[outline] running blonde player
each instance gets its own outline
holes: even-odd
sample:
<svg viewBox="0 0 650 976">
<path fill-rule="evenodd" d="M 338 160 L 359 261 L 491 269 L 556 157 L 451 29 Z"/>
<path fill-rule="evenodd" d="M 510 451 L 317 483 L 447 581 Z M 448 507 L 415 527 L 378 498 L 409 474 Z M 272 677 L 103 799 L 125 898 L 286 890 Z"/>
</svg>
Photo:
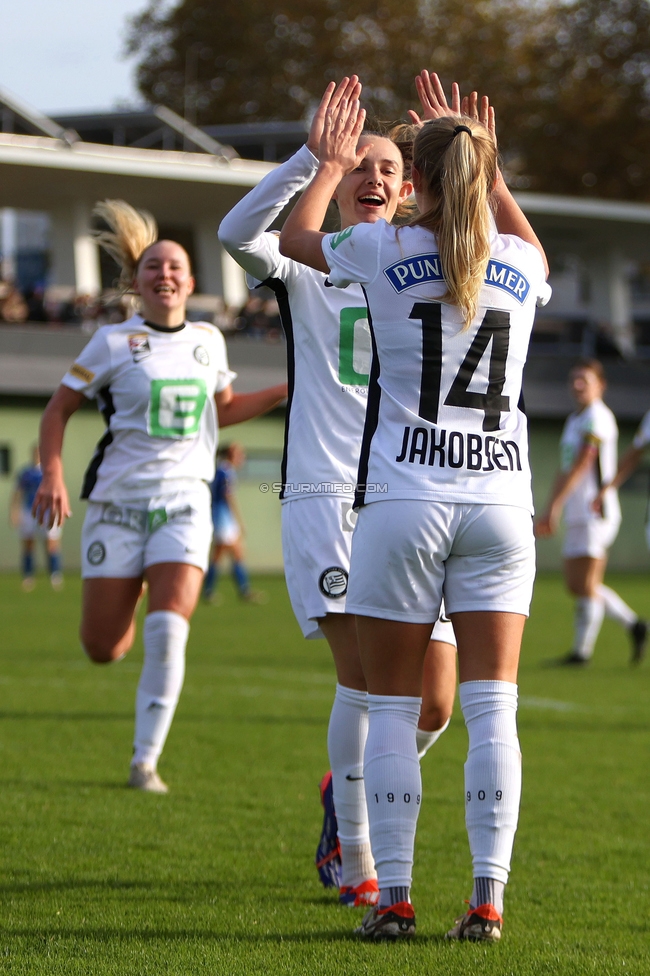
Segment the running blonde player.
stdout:
<svg viewBox="0 0 650 976">
<path fill-rule="evenodd" d="M 573 648 L 562 661 L 569 665 L 586 665 L 591 660 L 605 614 L 625 627 L 631 639 L 633 664 L 642 659 L 647 637 L 647 626 L 616 592 L 603 583 L 609 549 L 618 535 L 621 513 L 616 487 L 611 484 L 616 473 L 618 432 L 615 416 L 602 400 L 606 387 L 603 365 L 596 359 L 585 359 L 576 363 L 569 376 L 570 389 L 578 408 L 567 419 L 560 440 L 561 466 L 546 510 L 535 525 L 537 537 L 547 537 L 556 533 L 563 511 L 566 530 L 563 546 L 564 571 L 567 588 L 576 599 Z"/>
<path fill-rule="evenodd" d="M 176 242 L 158 239 L 154 219 L 121 201 L 105 201 L 95 209 L 110 227 L 98 240 L 120 263 L 122 287 L 138 295 L 142 310 L 122 324 L 99 328 L 65 376 L 43 414 L 40 444 L 43 478 L 32 509 L 39 522 L 62 524 L 71 513 L 61 459 L 66 422 L 86 399 L 96 399 L 107 426 L 86 473 L 81 497 L 89 501 L 82 532 L 83 607 L 80 634 L 85 653 L 98 664 L 119 660 L 131 649 L 135 635 L 134 613 L 145 580 L 148 584 L 148 611 L 144 625 L 144 664 L 137 692 L 134 749 L 128 785 L 146 791 L 162 793 L 168 789 L 157 773 L 157 763 L 169 730 L 183 682 L 189 623 L 200 592 L 212 535 L 209 484 L 213 478 L 218 429 L 260 415 L 275 406 L 287 394 L 285 385 L 245 395 L 233 393 L 224 339 L 217 327 L 185 320 L 186 302 L 195 287 L 187 252 Z"/>
<path fill-rule="evenodd" d="M 369 694 L 369 730 L 363 763 L 372 849 L 378 873 L 380 902 L 369 910 L 357 934 L 368 939 L 409 937 L 415 933 L 415 915 L 410 899 L 414 837 L 422 793 L 415 734 L 421 706 L 422 664 L 443 593 L 458 641 L 461 704 L 470 740 L 465 772 L 466 818 L 475 875 L 469 910 L 449 932 L 449 938 L 497 941 L 501 934 L 503 899 L 518 816 L 521 785 L 521 760 L 516 724 L 518 657 L 535 574 L 531 491 L 526 418 L 519 407 L 522 376 L 537 301 L 548 298 L 547 267 L 540 243 L 498 173 L 493 112 L 482 102 L 482 123 L 469 116 L 449 116 L 425 123 L 414 141 L 413 178 L 420 216 L 398 230 L 381 220 L 325 236 L 319 231 L 331 193 L 345 176 L 358 170 L 371 145 L 359 141 L 365 116 L 355 99 L 327 115 L 316 176 L 287 220 L 281 236 L 281 252 L 326 274 L 338 288 L 361 282 L 367 297 L 373 352 L 357 499 L 360 510 L 352 547 L 348 610 L 356 613 L 361 660 Z M 496 206 L 497 233 L 493 232 L 490 205 Z M 381 495 L 367 490 L 378 483 L 388 487 Z"/>
<path fill-rule="evenodd" d="M 340 900 L 348 906 L 374 902 L 377 897 L 376 873 L 370 849 L 362 764 L 368 724 L 366 684 L 359 658 L 355 621 L 346 606 L 351 541 L 356 515 L 351 508 L 367 402 L 370 352 L 366 299 L 359 284 L 335 289 L 325 273 L 281 256 L 278 235 L 267 230 L 289 201 L 310 182 L 318 166 L 317 155 L 326 112 L 361 91 L 356 75 L 337 86 L 330 84 L 315 115 L 307 144 L 257 185 L 225 218 L 218 233 L 223 245 L 256 283 L 262 282 L 275 290 L 288 343 L 289 393 L 282 474 L 282 518 L 285 573 L 293 610 L 306 638 L 326 637 L 333 653 L 338 684 L 329 724 L 328 747 L 332 777 L 322 783 L 326 819 L 317 862 L 324 885 L 340 885 Z M 402 154 L 391 138 L 369 133 L 361 138 L 370 147 L 358 170 L 344 177 L 333 190 L 342 228 L 389 219 L 402 212 L 413 185 L 405 178 Z M 422 756 L 448 724 L 455 691 L 455 640 L 450 622 L 440 622 L 427 659 L 427 683 L 417 745 Z M 338 872 L 337 835 L 328 792 L 331 782 L 342 858 L 342 878 Z"/>
</svg>

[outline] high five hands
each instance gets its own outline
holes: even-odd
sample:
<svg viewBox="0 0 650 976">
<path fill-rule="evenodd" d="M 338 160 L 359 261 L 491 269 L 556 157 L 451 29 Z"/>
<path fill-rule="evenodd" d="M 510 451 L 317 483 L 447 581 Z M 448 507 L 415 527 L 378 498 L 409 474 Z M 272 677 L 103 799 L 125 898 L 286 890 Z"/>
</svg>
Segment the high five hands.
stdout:
<svg viewBox="0 0 650 976">
<path fill-rule="evenodd" d="M 497 143 L 494 107 L 490 106 L 488 96 L 479 97 L 476 91 L 461 99 L 459 86 L 455 81 L 452 85 L 451 104 L 449 104 L 438 75 L 425 69 L 414 80 L 421 106 L 421 116 L 411 109 L 408 114 L 414 126 L 420 127 L 427 121 L 446 116 L 466 116 L 482 124 L 490 133 L 496 146 Z"/>
<path fill-rule="evenodd" d="M 344 79 L 336 94 L 347 80 L 347 86 L 338 99 L 333 98 L 325 110 L 318 154 L 321 167 L 339 169 L 344 174 L 351 172 L 359 166 L 372 147 L 373 143 L 366 143 L 361 148 L 358 145 L 365 121 L 366 111 L 360 107 L 359 97 L 361 86 L 355 76 L 348 80 Z"/>
<path fill-rule="evenodd" d="M 362 87 L 357 76 L 353 74 L 350 78 L 344 77 L 337 87 L 335 82 L 331 82 L 327 87 L 312 121 L 307 142 L 307 146 L 314 156 L 319 157 L 321 140 L 325 122 L 328 111 L 335 111 L 343 100 L 349 103 L 360 98 Z"/>
</svg>

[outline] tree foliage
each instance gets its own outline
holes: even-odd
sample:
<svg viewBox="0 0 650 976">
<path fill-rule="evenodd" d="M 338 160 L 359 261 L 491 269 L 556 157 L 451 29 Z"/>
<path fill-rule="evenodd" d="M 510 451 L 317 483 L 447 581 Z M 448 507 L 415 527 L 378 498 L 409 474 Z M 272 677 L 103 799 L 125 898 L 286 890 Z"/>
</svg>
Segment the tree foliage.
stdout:
<svg viewBox="0 0 650 976">
<path fill-rule="evenodd" d="M 130 21 L 128 52 L 138 57 L 138 88 L 150 102 L 163 102 L 197 124 L 299 119 L 309 113 L 328 81 L 355 71 L 364 83 L 364 105 L 381 119 L 403 118 L 407 108 L 415 106 L 414 75 L 424 67 L 438 71 L 446 84 L 457 79 L 465 91 L 476 88 L 489 94 L 497 109 L 502 150 L 510 183 L 518 187 L 552 192 L 650 200 L 650 5 L 649 0 L 478 0 L 242 0 L 228 5 L 219 0 L 181 0 L 171 7 L 162 0 L 152 0 L 146 11 Z"/>
</svg>

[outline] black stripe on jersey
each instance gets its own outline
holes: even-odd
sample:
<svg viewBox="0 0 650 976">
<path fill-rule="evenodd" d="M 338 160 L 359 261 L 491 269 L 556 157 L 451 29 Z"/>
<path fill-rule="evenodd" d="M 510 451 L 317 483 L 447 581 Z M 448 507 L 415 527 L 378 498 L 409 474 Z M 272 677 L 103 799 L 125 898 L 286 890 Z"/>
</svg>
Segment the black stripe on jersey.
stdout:
<svg viewBox="0 0 650 976">
<path fill-rule="evenodd" d="M 365 289 L 363 289 L 368 309 L 368 321 L 372 347 L 372 358 L 369 378 L 367 407 L 363 433 L 354 503 L 354 508 L 361 507 L 365 502 L 365 488 L 367 480 L 371 442 L 378 424 L 381 390 L 379 385 L 380 367 L 369 303 Z"/>
<path fill-rule="evenodd" d="M 84 477 L 81 495 L 81 499 L 88 499 L 96 483 L 98 470 L 103 460 L 106 450 L 113 440 L 113 436 L 109 428 L 97 445 L 95 452 Z M 115 412 L 115 407 L 109 387 L 104 387 L 97 393 L 101 404 L 100 411 L 108 429 L 111 417 Z"/>
<path fill-rule="evenodd" d="M 275 294 L 279 309 L 281 321 L 287 344 L 287 370 L 288 392 L 284 436 L 283 453 L 281 465 L 281 475 L 282 487 L 279 498 L 284 499 L 287 476 L 287 461 L 289 432 L 291 409 L 295 383 L 295 351 L 294 332 L 288 292 L 285 284 L 281 279 L 273 278 L 268 278 L 260 284 L 270 288 Z"/>
</svg>

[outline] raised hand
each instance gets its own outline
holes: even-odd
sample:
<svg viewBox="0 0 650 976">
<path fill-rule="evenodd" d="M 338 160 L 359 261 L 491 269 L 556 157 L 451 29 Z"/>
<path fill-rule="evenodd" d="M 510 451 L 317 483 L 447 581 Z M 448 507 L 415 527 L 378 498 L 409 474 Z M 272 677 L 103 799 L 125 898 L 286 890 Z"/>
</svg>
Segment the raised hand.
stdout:
<svg viewBox="0 0 650 976">
<path fill-rule="evenodd" d="M 478 94 L 475 90 L 469 96 L 465 96 L 462 100 L 461 107 L 461 114 L 474 120 L 483 125 L 487 129 L 491 136 L 496 147 L 497 145 L 495 113 L 494 107 L 490 106 L 488 96 L 482 96 L 479 103 L 479 98 Z"/>
<path fill-rule="evenodd" d="M 366 114 L 365 110 L 361 109 L 358 97 L 349 99 L 344 95 L 336 106 L 327 108 L 318 156 L 322 165 L 339 167 L 344 175 L 357 168 L 372 147 L 372 143 L 367 143 L 358 150 L 358 144 L 365 120 Z"/>
<path fill-rule="evenodd" d="M 420 127 L 427 121 L 446 116 L 461 114 L 461 103 L 459 87 L 457 83 L 452 84 L 451 106 L 448 104 L 444 90 L 437 74 L 423 70 L 415 79 L 415 83 L 422 110 L 421 118 L 415 111 L 409 110 L 408 114 L 413 124 Z"/>
<path fill-rule="evenodd" d="M 320 143 L 326 116 L 328 110 L 337 108 L 343 98 L 349 101 L 359 98 L 362 88 L 357 75 L 343 78 L 337 88 L 336 82 L 330 82 L 325 91 L 318 108 L 313 117 L 307 142 L 308 149 L 317 157 L 319 157 Z"/>
</svg>

